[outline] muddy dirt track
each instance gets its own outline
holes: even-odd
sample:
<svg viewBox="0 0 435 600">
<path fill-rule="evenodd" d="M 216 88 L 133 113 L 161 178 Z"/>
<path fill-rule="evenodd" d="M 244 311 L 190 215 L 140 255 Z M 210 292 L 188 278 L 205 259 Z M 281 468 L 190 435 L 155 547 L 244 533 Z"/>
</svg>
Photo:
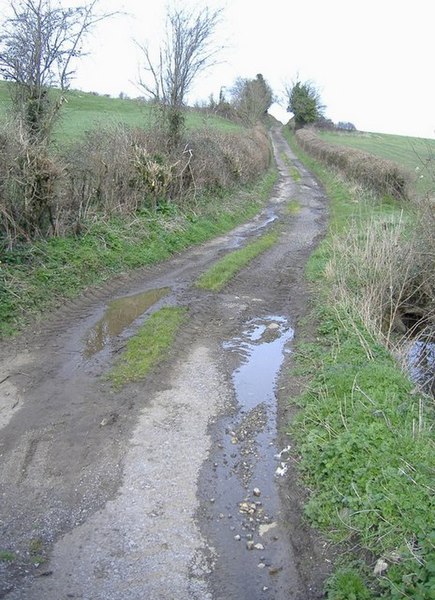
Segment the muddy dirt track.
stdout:
<svg viewBox="0 0 435 600">
<path fill-rule="evenodd" d="M 296 484 L 291 441 L 284 431 L 292 412 L 287 400 L 298 393 L 301 383 L 289 375 L 294 342 L 309 301 L 303 275 L 306 260 L 324 232 L 327 207 L 321 187 L 292 154 L 278 128 L 271 133 L 280 176 L 268 205 L 256 219 L 221 237 L 179 255 L 164 264 L 123 275 L 53 312 L 33 333 L 0 348 L 0 551 L 13 553 L 0 563 L 0 597 L 10 600 L 58 600 L 72 598 L 91 600 L 224 600 L 287 599 L 310 600 L 322 597 L 322 582 L 329 569 L 326 545 L 305 526 L 301 514 L 303 491 Z M 165 306 L 187 306 L 189 317 L 166 360 L 147 379 L 115 391 L 105 376 L 127 341 L 152 311 Z M 220 257 L 273 227 L 279 231 L 278 243 L 251 263 L 218 294 L 195 288 L 195 279 Z M 296 183 L 288 170 L 293 164 L 302 177 Z M 289 210 L 289 202 L 297 200 L 300 210 Z"/>
</svg>

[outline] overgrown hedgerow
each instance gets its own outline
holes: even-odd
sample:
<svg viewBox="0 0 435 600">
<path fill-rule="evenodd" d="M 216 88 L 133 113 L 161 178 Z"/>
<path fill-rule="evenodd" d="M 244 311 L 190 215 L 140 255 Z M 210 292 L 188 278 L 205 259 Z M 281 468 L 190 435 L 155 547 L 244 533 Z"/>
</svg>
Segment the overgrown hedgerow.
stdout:
<svg viewBox="0 0 435 600">
<path fill-rule="evenodd" d="M 117 125 L 109 128 L 92 130 L 67 149 L 31 148 L 18 130 L 9 127 L 0 136 L 0 247 L 13 248 L 17 243 L 51 235 L 62 235 L 81 232 L 87 221 L 118 214 L 131 214 L 140 209 L 156 209 L 159 204 L 173 203 L 179 206 L 194 206 L 199 195 L 206 193 L 221 193 L 235 186 L 252 182 L 269 167 L 271 158 L 270 144 L 266 131 L 261 127 L 243 130 L 236 134 L 212 129 L 186 130 L 182 142 L 175 148 L 168 145 L 164 132 L 158 126 L 146 129 Z M 30 149 L 40 162 L 42 154 L 50 170 L 37 169 L 33 175 L 45 194 L 36 197 L 38 206 L 30 206 L 26 200 L 26 190 L 34 190 L 33 181 L 27 179 L 19 157 L 28 158 Z M 40 207 L 46 220 L 39 219 L 34 224 L 30 217 L 37 214 Z"/>
<path fill-rule="evenodd" d="M 411 183 L 411 174 L 404 168 L 392 161 L 380 158 L 366 152 L 324 141 L 311 129 L 301 129 L 296 132 L 296 138 L 301 147 L 306 152 L 327 165 L 338 169 L 347 177 L 372 190 L 381 195 L 389 195 L 398 199 L 406 199 L 409 194 L 409 187 Z"/>
<path fill-rule="evenodd" d="M 198 195 L 206 193 L 218 193 L 236 185 L 250 183 L 268 168 L 270 161 L 269 141 L 266 132 L 259 128 L 236 134 L 210 129 L 197 129 L 186 132 L 182 143 L 177 148 L 168 148 L 164 134 L 158 127 L 146 130 L 118 125 L 114 128 L 90 132 L 85 138 L 71 149 L 67 156 L 69 188 L 69 200 L 74 209 L 72 214 L 81 217 L 101 211 L 107 214 L 120 213 L 131 213 L 141 208 L 155 208 L 161 203 L 172 202 L 177 205 L 194 205 Z"/>
</svg>

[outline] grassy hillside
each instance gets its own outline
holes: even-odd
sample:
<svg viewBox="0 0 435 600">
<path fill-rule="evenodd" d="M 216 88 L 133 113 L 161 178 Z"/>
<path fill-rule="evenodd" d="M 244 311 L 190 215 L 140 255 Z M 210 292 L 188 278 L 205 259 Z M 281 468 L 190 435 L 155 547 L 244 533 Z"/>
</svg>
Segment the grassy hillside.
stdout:
<svg viewBox="0 0 435 600">
<path fill-rule="evenodd" d="M 113 124 L 125 123 L 134 126 L 148 127 L 153 123 L 153 117 L 152 110 L 149 104 L 136 99 L 127 99 L 113 98 L 72 90 L 66 93 L 66 102 L 61 112 L 61 117 L 56 128 L 55 136 L 60 141 L 66 143 L 77 140 L 86 131 L 101 126 L 107 127 Z M 190 109 L 187 114 L 187 128 L 196 128 L 206 125 L 225 131 L 238 130 L 239 126 L 225 119 L 215 116 L 210 116 Z M 8 86 L 4 81 L 0 81 L 0 118 L 6 116 L 11 103 Z"/>
<path fill-rule="evenodd" d="M 320 137 L 326 141 L 359 149 L 396 162 L 403 165 L 416 174 L 417 189 L 424 194 L 435 186 L 429 172 L 434 172 L 435 154 L 435 140 L 386 134 L 357 132 L 353 133 L 327 132 L 319 132 Z"/>
</svg>

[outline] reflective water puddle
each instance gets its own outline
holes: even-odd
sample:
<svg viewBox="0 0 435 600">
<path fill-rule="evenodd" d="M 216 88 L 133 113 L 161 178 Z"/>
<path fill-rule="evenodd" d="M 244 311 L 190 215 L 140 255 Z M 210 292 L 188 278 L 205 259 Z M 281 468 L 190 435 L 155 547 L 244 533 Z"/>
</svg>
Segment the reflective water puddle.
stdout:
<svg viewBox="0 0 435 600">
<path fill-rule="evenodd" d="M 281 451 L 276 447 L 277 427 L 277 404 L 276 389 L 279 373 L 294 333 L 286 318 L 279 316 L 270 316 L 249 321 L 241 336 L 224 343 L 224 350 L 235 353 L 240 362 L 232 375 L 236 401 L 236 413 L 222 419 L 214 427 L 214 437 L 217 443 L 211 458 L 213 462 L 212 475 L 207 477 L 203 492 L 209 497 L 204 506 L 205 530 L 219 557 L 213 578 L 221 593 L 219 597 L 245 599 L 258 598 L 274 598 L 281 577 L 288 578 L 288 547 L 278 527 L 281 507 L 277 483 L 284 471 L 288 449 Z"/>
<path fill-rule="evenodd" d="M 112 301 L 108 306 L 104 315 L 88 332 L 85 337 L 84 343 L 83 354 L 84 358 L 89 359 L 96 354 L 105 348 L 112 340 L 118 336 L 140 316 L 153 305 L 170 292 L 170 288 L 160 288 L 125 297 L 122 297 Z"/>
<path fill-rule="evenodd" d="M 241 414 L 240 422 L 230 439 L 232 447 L 239 444 L 244 447 L 241 451 L 252 460 L 242 462 L 243 468 L 239 473 L 239 478 L 246 487 L 252 480 L 257 487 L 261 486 L 270 493 L 274 490 L 272 473 L 277 469 L 275 439 L 277 432 L 276 416 L 277 410 L 276 383 L 286 350 L 286 344 L 293 339 L 294 332 L 284 317 L 273 316 L 251 321 L 241 337 L 232 340 L 224 344 L 224 348 L 236 352 L 241 358 L 242 363 L 233 374 L 233 382 L 237 401 Z"/>
</svg>

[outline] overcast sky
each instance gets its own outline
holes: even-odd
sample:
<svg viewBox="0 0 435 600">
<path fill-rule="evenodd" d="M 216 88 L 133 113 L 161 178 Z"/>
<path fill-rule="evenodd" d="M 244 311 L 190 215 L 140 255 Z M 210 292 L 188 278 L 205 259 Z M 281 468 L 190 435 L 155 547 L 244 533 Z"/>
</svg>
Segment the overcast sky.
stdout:
<svg viewBox="0 0 435 600">
<path fill-rule="evenodd" d="M 335 121 L 351 121 L 361 130 L 435 138 L 435 86 L 433 62 L 435 57 L 434 0 L 303 0 L 223 0 L 195 3 L 188 0 L 179 0 L 172 5 L 223 7 L 222 20 L 217 30 L 216 43 L 225 47 L 220 56 L 223 61 L 200 77 L 190 95 L 190 102 L 207 98 L 212 92 L 217 99 L 221 87 L 230 87 L 238 76 L 250 78 L 261 72 L 278 96 L 282 93 L 285 85 L 297 78 L 313 81 L 319 89 L 326 108 L 326 116 Z M 103 11 L 119 10 L 128 13 L 100 24 L 86 43 L 91 55 L 77 63 L 77 73 L 71 87 L 117 96 L 121 91 L 131 96 L 141 95 L 136 86 L 140 56 L 133 40 L 157 44 L 162 35 L 167 5 L 166 0 L 99 0 Z M 82 3 L 77 0 L 61 0 L 64 5 Z M 0 0 L 0 5 L 8 4 L 7 0 Z"/>
</svg>

